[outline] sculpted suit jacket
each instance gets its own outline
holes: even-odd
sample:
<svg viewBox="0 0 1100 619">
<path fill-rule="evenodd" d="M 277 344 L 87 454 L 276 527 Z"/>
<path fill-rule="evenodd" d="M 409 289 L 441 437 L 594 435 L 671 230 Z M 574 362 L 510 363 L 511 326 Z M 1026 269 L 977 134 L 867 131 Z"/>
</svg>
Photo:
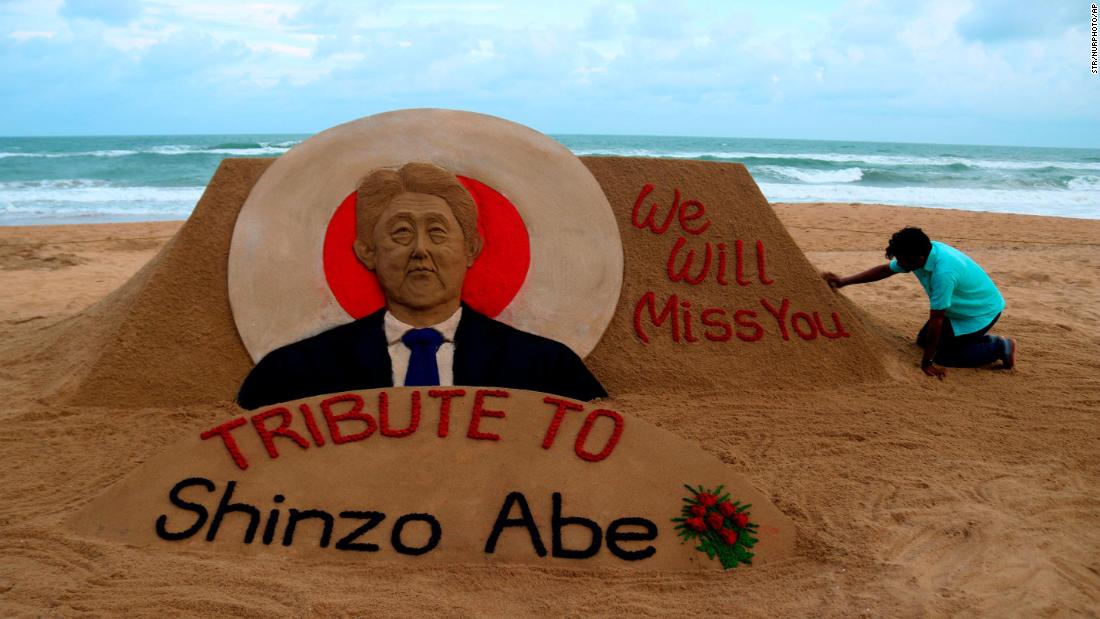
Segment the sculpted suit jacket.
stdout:
<svg viewBox="0 0 1100 619">
<path fill-rule="evenodd" d="M 246 409 L 322 394 L 393 386 L 391 364 L 383 325 L 384 309 L 366 317 L 272 351 L 257 364 L 243 382 L 236 401 Z M 462 316 L 455 334 L 454 379 L 455 386 L 481 386 L 533 390 L 585 401 L 606 396 L 606 391 L 573 351 L 561 343 L 516 329 L 463 306 Z"/>
</svg>

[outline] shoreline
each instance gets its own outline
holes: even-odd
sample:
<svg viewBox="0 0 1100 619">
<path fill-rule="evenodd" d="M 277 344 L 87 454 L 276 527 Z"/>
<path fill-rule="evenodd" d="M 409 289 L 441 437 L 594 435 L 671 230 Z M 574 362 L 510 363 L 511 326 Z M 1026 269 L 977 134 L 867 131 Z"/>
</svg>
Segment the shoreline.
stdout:
<svg viewBox="0 0 1100 619">
<path fill-rule="evenodd" d="M 891 208 L 929 210 L 967 214 L 976 213 L 980 214 L 1016 217 L 1030 217 L 1047 219 L 1066 220 L 1071 223 L 1085 221 L 1100 221 L 1100 212 L 1093 216 L 1057 215 L 1034 213 L 996 211 L 910 204 L 896 204 L 873 202 L 847 202 L 816 200 L 783 202 L 785 201 L 768 202 L 774 207 L 832 207 Z M 11 228 L 34 228 L 60 226 L 93 226 L 139 224 L 182 224 L 188 216 L 167 216 L 162 217 L 140 218 L 144 216 L 94 218 L 90 221 L 83 221 L 75 218 L 71 219 L 59 218 L 59 220 L 45 219 L 38 221 L 30 219 L 5 222 L 0 217 L 0 229 Z"/>
</svg>

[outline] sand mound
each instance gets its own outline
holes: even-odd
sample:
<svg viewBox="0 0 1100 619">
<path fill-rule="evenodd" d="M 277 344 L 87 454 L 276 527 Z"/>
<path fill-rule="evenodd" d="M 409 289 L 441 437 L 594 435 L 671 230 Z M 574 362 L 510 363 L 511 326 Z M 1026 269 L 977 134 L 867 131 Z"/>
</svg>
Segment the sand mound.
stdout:
<svg viewBox="0 0 1100 619">
<path fill-rule="evenodd" d="M 308 556 L 358 562 L 401 561 L 413 566 L 428 563 L 517 563 L 574 568 L 615 567 L 634 570 L 717 571 L 720 563 L 679 539 L 671 519 L 681 516 L 687 483 L 724 492 L 745 507 L 756 533 L 746 530 L 753 567 L 790 557 L 794 547 L 794 525 L 748 479 L 695 444 L 631 415 L 564 401 L 527 391 L 455 390 L 451 400 L 434 397 L 429 389 L 392 388 L 302 399 L 273 412 L 287 431 L 312 439 L 294 442 L 285 435 L 261 437 L 241 416 L 217 424 L 233 437 L 231 452 L 224 441 L 196 429 L 103 493 L 67 521 L 76 533 L 165 551 L 196 550 L 254 556 L 269 552 L 285 558 Z M 376 530 L 357 542 L 376 544 L 372 549 L 334 542 L 363 523 L 355 518 L 334 518 L 346 510 L 369 510 L 385 516 Z M 530 507 L 536 532 L 512 525 L 496 529 L 504 505 L 521 500 Z M 402 514 L 415 512 L 418 523 L 406 535 L 421 551 L 410 552 L 388 543 L 390 529 Z M 326 424 L 329 409 L 346 409 L 353 399 L 367 415 L 377 415 L 378 432 L 359 418 Z M 318 539 L 319 520 L 303 521 L 297 536 L 287 514 L 322 509 L 334 534 Z M 618 521 L 626 529 L 649 527 L 648 542 L 617 545 L 610 524 Z M 565 525 L 552 512 L 553 497 L 573 515 L 585 518 L 587 525 Z M 246 515 L 251 508 L 282 513 L 264 518 L 263 537 L 258 537 L 260 514 Z M 304 423 L 304 408 L 319 419 L 312 431 Z M 428 536 L 425 522 L 434 523 L 436 535 Z M 222 510 L 230 501 L 244 509 Z M 492 415 L 482 418 L 480 401 Z M 546 431 L 557 420 L 551 439 Z"/>
<path fill-rule="evenodd" d="M 261 159 L 227 159 L 222 163 L 188 221 L 159 254 L 128 283 L 69 322 L 58 326 L 57 346 L 66 349 L 77 382 L 71 391 L 71 401 L 90 405 L 127 407 L 162 406 L 233 400 L 240 382 L 253 365 L 236 332 L 226 292 L 226 268 L 229 245 L 236 214 L 251 188 L 272 161 Z M 71 337 L 80 337 L 84 343 L 78 347 L 64 346 Z"/>
<path fill-rule="evenodd" d="M 858 310 L 827 288 L 788 234 L 743 166 L 704 162 L 615 158 L 584 159 L 608 196 L 622 233 L 625 256 L 624 291 L 610 327 L 586 362 L 613 395 L 735 389 L 750 385 L 787 389 L 882 378 L 884 348 L 866 328 Z M 25 345 L 37 355 L 49 355 L 61 371 L 48 386 L 61 389 L 72 403 L 114 407 L 137 407 L 232 401 L 252 363 L 235 329 L 226 288 L 229 245 L 236 216 L 252 187 L 273 160 L 267 159 L 227 159 L 222 163 L 188 221 L 160 253 L 127 284 L 81 314 L 43 332 Z M 647 229 L 636 224 L 652 206 L 654 223 Z M 671 224 L 662 234 L 653 232 L 667 217 Z M 688 252 L 697 253 L 689 269 L 685 264 Z M 706 253 L 710 255 L 708 273 L 702 270 Z M 682 271 L 685 277 L 678 281 L 669 273 Z M 638 197 L 646 186 L 651 188 L 639 204 Z M 670 211 L 675 202 L 689 211 Z"/>
<path fill-rule="evenodd" d="M 618 310 L 604 337 L 587 361 L 613 394 L 660 394 L 700 390 L 801 389 L 885 378 L 883 343 L 866 329 L 862 312 L 828 288 L 791 237 L 743 165 L 679 160 L 589 157 L 583 160 L 602 185 L 619 221 L 625 256 L 624 286 Z M 675 312 L 658 325 L 662 312 L 671 309 Z"/>
</svg>

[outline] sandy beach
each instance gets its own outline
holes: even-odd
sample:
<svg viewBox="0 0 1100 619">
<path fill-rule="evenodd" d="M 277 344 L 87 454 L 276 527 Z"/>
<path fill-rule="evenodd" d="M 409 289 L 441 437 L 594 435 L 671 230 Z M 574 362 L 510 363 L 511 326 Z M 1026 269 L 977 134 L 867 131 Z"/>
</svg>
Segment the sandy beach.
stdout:
<svg viewBox="0 0 1100 619">
<path fill-rule="evenodd" d="M 841 292 L 867 313 L 869 327 L 890 346 L 889 380 L 833 388 L 795 379 L 789 389 L 702 393 L 688 400 L 614 393 L 614 405 L 696 443 L 749 477 L 798 527 L 796 558 L 732 573 L 641 575 L 618 570 L 459 565 L 425 568 L 398 567 L 381 562 L 294 560 L 274 555 L 242 559 L 212 552 L 165 552 L 75 537 L 61 523 L 104 489 L 188 432 L 225 416 L 231 404 L 121 409 L 63 404 L 65 377 L 51 374 L 51 349 L 35 347 L 42 337 L 132 278 L 180 228 L 181 222 L 0 228 L 0 394 L 4 395 L 0 435 L 7 464 L 0 480 L 0 614 L 7 616 L 98 614 L 136 616 L 179 614 L 207 616 L 613 614 L 649 615 L 982 616 L 1094 616 L 1100 606 L 1100 325 L 1100 221 L 868 205 L 775 204 L 777 214 L 815 268 L 847 274 L 880 263 L 889 233 L 905 225 L 920 225 L 932 237 L 962 249 L 987 268 L 1009 305 L 994 332 L 1019 338 L 1018 369 L 1007 371 L 949 369 L 944 382 L 926 378 L 917 367 L 920 353 L 911 341 L 926 316 L 927 301 L 916 279 L 902 276 Z"/>
</svg>

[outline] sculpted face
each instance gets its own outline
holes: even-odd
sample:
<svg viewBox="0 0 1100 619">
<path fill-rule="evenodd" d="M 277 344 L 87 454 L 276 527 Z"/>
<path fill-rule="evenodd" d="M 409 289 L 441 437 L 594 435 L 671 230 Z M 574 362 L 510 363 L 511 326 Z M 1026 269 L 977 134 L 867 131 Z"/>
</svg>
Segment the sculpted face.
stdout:
<svg viewBox="0 0 1100 619">
<path fill-rule="evenodd" d="M 468 254 L 463 232 L 450 207 L 444 199 L 428 194 L 406 192 L 394 198 L 380 216 L 373 230 L 372 247 L 364 248 L 359 243 L 357 249 L 365 249 L 361 257 L 368 268 L 375 272 L 386 298 L 388 307 L 401 319 L 412 324 L 445 319 L 457 309 L 466 272 L 472 265 L 476 256 Z"/>
</svg>

